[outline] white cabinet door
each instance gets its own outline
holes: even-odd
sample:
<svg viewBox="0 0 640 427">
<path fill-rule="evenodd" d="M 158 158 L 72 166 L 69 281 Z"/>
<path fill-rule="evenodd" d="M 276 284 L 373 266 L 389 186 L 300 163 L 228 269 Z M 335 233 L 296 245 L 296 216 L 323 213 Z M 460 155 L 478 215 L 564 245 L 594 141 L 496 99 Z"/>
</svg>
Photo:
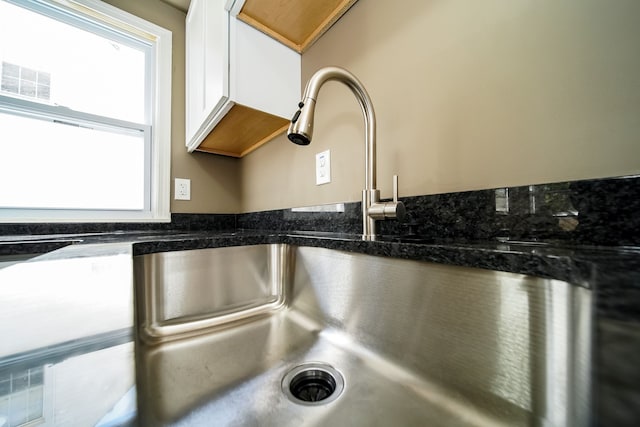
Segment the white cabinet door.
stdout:
<svg viewBox="0 0 640 427">
<path fill-rule="evenodd" d="M 297 104 L 300 100 L 301 72 L 301 58 L 299 54 L 281 43 L 239 20 L 233 18 L 230 25 L 230 42 L 231 48 L 230 55 L 231 67 L 230 96 L 233 101 L 243 105 L 281 117 L 289 119 L 297 109 Z"/>
<path fill-rule="evenodd" d="M 196 150 L 241 157 L 284 130 L 300 99 L 301 58 L 299 54 L 261 32 L 238 20 L 228 9 L 234 10 L 233 3 L 225 0 L 192 0 L 186 20 L 186 144 L 189 151 Z"/>
<path fill-rule="evenodd" d="M 229 99 L 229 15 L 225 8 L 225 0 L 191 0 L 190 6 L 186 21 L 186 130 L 187 146 L 192 145 L 195 141 L 203 139 L 209 132 L 213 126 L 209 123 L 212 117 Z"/>
</svg>

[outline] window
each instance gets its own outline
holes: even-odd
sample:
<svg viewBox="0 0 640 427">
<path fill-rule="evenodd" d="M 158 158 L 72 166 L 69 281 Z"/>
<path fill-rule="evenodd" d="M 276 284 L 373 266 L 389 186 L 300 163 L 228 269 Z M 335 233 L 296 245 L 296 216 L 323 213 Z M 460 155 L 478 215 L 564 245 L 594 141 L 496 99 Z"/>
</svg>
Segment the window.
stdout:
<svg viewBox="0 0 640 427">
<path fill-rule="evenodd" d="M 0 222 L 100 221 L 169 221 L 169 168 L 170 148 L 171 32 L 96 0 L 0 0 Z"/>
<path fill-rule="evenodd" d="M 2 70 L 2 76 L 0 90 L 9 94 L 20 95 L 46 101 L 50 100 L 50 73 L 30 69 L 14 64 L 4 62 L 1 64 Z"/>
<path fill-rule="evenodd" d="M 39 424 L 39 421 L 44 421 L 44 400 L 45 396 L 44 388 L 44 367 L 39 367 L 0 374 L 0 425 L 4 427 L 16 427 Z"/>
</svg>

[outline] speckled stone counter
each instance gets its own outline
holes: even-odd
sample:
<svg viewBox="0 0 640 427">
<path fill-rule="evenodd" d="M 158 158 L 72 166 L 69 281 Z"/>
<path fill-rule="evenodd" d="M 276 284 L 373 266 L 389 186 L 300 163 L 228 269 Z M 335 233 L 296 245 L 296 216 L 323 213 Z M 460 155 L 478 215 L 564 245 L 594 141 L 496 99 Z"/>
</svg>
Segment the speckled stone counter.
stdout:
<svg viewBox="0 0 640 427">
<path fill-rule="evenodd" d="M 590 289 L 595 293 L 594 396 L 598 425 L 635 425 L 640 416 L 640 371 L 636 362 L 640 347 L 640 216 L 636 215 L 640 202 L 640 183 L 637 177 L 571 182 L 440 195 L 403 198 L 409 213 L 406 223 L 380 222 L 381 238 L 371 243 L 360 238 L 360 203 L 346 203 L 344 212 L 301 213 L 284 210 L 234 215 L 175 215 L 171 224 L 129 225 L 111 225 L 104 229 L 100 224 L 62 225 L 7 224 L 0 226 L 0 256 L 39 254 L 59 249 L 18 267 L 24 275 L 21 280 L 28 281 L 30 272 L 40 271 L 44 261 L 95 257 L 97 248 L 113 245 L 126 245 L 129 257 L 156 252 L 269 243 L 284 243 L 300 246 L 313 246 L 385 257 L 392 257 L 519 273 L 561 280 Z M 15 357 L 0 361 L 0 371 L 16 366 Z M 0 286 L 7 286 L 6 275 L 0 270 Z"/>
<path fill-rule="evenodd" d="M 21 287 L 37 283 L 44 289 L 67 288 L 69 282 L 76 283 L 74 289 L 81 287 L 81 283 L 103 282 L 102 293 L 113 285 L 124 292 L 123 284 L 131 290 L 131 281 L 124 258 L 158 252 L 271 243 L 283 243 L 300 246 L 312 246 L 386 257 L 393 257 L 512 272 L 557 279 L 593 290 L 596 294 L 594 362 L 594 401 L 597 405 L 598 425 L 632 425 L 638 414 L 638 370 L 634 355 L 640 350 L 640 326 L 638 305 L 635 301 L 640 272 L 640 253 L 637 249 L 588 246 L 566 246 L 541 243 L 486 242 L 456 243 L 451 241 L 406 243 L 399 238 L 389 238 L 374 242 L 362 241 L 359 235 L 315 232 L 277 232 L 252 230 L 239 232 L 127 233 L 75 236 L 74 244 L 17 266 L 22 274 L 15 274 L 16 268 L 6 269 L 11 275 L 0 273 L 0 282 L 5 289 L 10 280 L 19 280 Z M 115 350 L 119 354 L 118 365 L 132 379 L 131 367 L 126 360 L 126 353 L 133 357 L 125 338 L 132 339 L 132 307 L 130 297 L 123 300 L 118 312 L 109 316 L 123 323 L 114 329 L 104 326 L 100 316 L 96 317 L 94 303 L 76 305 L 65 314 L 72 323 L 75 318 L 80 324 L 58 327 L 57 315 L 48 309 L 39 310 L 36 302 L 31 301 L 37 315 L 28 315 L 32 323 L 23 322 L 18 335 L 24 338 L 36 334 L 51 337 L 63 332 L 80 331 L 89 324 L 97 332 L 88 338 L 75 339 L 71 336 L 59 345 L 51 344 L 36 350 L 30 356 L 24 351 L 10 356 L 3 352 L 0 358 L 0 370 L 17 369 L 21 372 L 34 363 L 52 363 L 89 350 L 96 358 Z M 105 284 L 105 278 L 112 277 L 115 271 L 120 275 L 119 284 Z M 6 317 L 4 337 L 16 330 Z M 48 236 L 49 240 L 68 240 L 69 236 Z M 53 278 L 45 284 L 41 279 L 52 274 Z M 85 324 L 83 319 L 88 316 L 94 320 Z M 55 266 L 59 273 L 48 273 Z M 100 271 L 111 272 L 105 277 Z M 87 298 L 96 300 L 89 292 Z M 128 383 L 118 385 L 122 390 Z M 117 260 L 118 269 L 111 259 Z"/>
</svg>

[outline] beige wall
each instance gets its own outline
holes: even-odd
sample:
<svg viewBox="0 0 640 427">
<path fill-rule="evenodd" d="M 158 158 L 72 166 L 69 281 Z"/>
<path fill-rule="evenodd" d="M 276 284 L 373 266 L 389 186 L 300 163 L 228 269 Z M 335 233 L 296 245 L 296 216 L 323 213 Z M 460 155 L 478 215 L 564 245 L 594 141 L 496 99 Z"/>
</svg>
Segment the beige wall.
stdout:
<svg viewBox="0 0 640 427">
<path fill-rule="evenodd" d="M 240 183 L 240 166 L 238 160 L 201 153 L 188 154 L 185 145 L 185 29 L 185 13 L 158 0 L 106 0 L 106 2 L 158 25 L 172 31 L 173 48 L 172 67 L 172 111 L 171 184 L 171 213 L 237 213 L 240 209 L 241 192 Z M 191 178 L 191 201 L 173 201 L 173 179 L 177 178 Z"/>
<path fill-rule="evenodd" d="M 349 69 L 364 83 L 374 103 L 378 120 L 378 185 L 384 198 L 390 196 L 392 173 L 400 174 L 401 195 L 417 195 L 640 173 L 640 24 L 640 2 L 633 0 L 512 1 L 496 0 L 473 2 L 465 0 L 361 0 L 303 56 L 303 82 L 322 66 L 339 65 Z M 360 199 L 364 178 L 362 113 L 347 87 L 331 81 L 319 93 L 314 140 L 309 147 L 298 147 L 280 137 L 241 160 L 242 211 L 253 211 Z M 332 183 L 315 187 L 314 155 L 326 149 L 331 149 Z"/>
</svg>

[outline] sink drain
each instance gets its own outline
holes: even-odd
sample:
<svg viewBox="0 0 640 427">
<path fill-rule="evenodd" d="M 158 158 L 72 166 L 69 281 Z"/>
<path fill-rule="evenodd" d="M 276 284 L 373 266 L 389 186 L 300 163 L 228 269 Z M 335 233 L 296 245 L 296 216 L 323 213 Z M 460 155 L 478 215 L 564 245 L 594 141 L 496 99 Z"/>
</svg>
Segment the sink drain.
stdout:
<svg viewBox="0 0 640 427">
<path fill-rule="evenodd" d="M 282 382 L 282 388 L 284 392 L 290 400 L 296 403 L 306 405 L 319 405 L 328 403 L 333 401 L 340 395 L 344 388 L 344 380 L 341 374 L 334 368 L 329 365 L 322 363 L 307 363 L 294 368 L 285 375 Z"/>
</svg>

